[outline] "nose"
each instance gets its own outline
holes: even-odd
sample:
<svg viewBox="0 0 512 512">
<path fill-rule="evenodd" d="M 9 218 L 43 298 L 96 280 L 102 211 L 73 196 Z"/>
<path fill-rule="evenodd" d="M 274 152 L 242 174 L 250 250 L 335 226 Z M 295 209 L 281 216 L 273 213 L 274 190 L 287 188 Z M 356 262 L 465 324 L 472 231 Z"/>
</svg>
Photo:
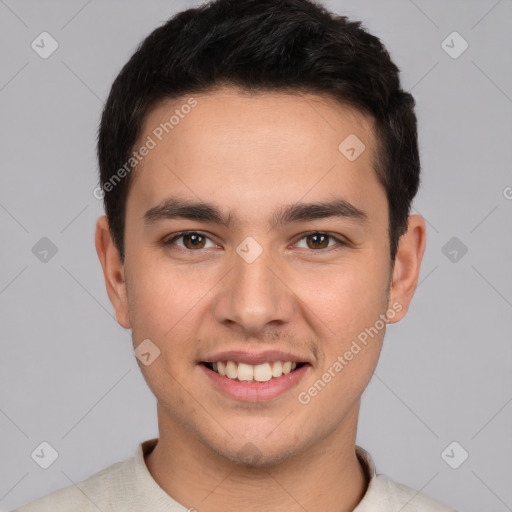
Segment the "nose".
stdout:
<svg viewBox="0 0 512 512">
<path fill-rule="evenodd" d="M 283 326 L 291 321 L 294 311 L 294 295 L 287 282 L 285 266 L 277 263 L 270 250 L 264 250 L 253 262 L 248 262 L 237 254 L 234 255 L 233 268 L 219 284 L 213 306 L 213 313 L 217 322 L 231 327 L 236 326 L 246 335 L 256 336 L 270 327 Z"/>
</svg>

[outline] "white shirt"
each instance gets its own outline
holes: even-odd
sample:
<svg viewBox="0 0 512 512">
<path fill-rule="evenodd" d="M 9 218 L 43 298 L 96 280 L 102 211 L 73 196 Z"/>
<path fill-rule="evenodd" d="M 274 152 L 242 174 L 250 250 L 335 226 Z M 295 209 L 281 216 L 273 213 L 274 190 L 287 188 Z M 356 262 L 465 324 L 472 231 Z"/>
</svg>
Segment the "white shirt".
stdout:
<svg viewBox="0 0 512 512">
<path fill-rule="evenodd" d="M 58 490 L 16 509 L 11 512 L 99 512 L 174 512 L 186 512 L 190 510 L 173 499 L 155 482 L 145 463 L 144 456 L 151 452 L 159 438 L 153 438 L 139 444 L 133 457 L 112 465 L 92 475 L 86 479 Z M 393 481 L 384 475 L 377 475 L 374 463 L 369 453 L 356 445 L 356 453 L 369 479 L 369 486 L 363 498 L 353 512 L 455 512 L 455 511 L 428 497 Z"/>
</svg>

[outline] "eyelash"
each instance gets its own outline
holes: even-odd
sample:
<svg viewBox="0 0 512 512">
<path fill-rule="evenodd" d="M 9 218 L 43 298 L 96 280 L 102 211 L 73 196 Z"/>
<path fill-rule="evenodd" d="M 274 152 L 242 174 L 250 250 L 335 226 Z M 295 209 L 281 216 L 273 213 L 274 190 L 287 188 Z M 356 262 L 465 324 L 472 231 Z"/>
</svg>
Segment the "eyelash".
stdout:
<svg viewBox="0 0 512 512">
<path fill-rule="evenodd" d="M 310 249 L 311 252 L 317 252 L 321 253 L 325 251 L 329 251 L 336 250 L 340 249 L 349 244 L 343 240 L 328 233 L 320 231 L 312 231 L 304 234 L 298 239 L 296 243 L 297 243 L 309 236 L 317 234 L 320 235 L 325 235 L 335 241 L 340 245 L 333 250 L 332 246 L 321 249 Z M 163 241 L 163 245 L 166 247 L 174 244 L 174 242 L 187 235 L 196 234 L 201 236 L 213 242 L 207 235 L 199 231 L 185 231 L 176 234 L 170 239 Z M 202 249 L 194 250 L 184 248 L 177 246 L 177 250 L 179 250 L 191 253 L 198 252 Z"/>
</svg>

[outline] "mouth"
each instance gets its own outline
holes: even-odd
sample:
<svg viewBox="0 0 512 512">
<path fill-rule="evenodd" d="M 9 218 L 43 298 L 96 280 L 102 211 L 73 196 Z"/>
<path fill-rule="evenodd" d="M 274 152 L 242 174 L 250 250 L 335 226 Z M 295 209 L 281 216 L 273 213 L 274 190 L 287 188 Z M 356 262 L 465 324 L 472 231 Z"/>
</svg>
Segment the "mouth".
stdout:
<svg viewBox="0 0 512 512">
<path fill-rule="evenodd" d="M 228 379 L 238 382 L 250 384 L 264 383 L 280 379 L 284 376 L 294 373 L 310 363 L 305 362 L 287 361 L 271 361 L 265 362 L 255 365 L 234 361 L 223 361 L 209 362 L 205 361 L 200 363 L 210 371 Z"/>
<path fill-rule="evenodd" d="M 313 369 L 313 365 L 306 356 L 275 349 L 269 349 L 256 352 L 246 350 L 229 350 L 214 354 L 205 355 L 195 363 L 214 390 L 223 396 L 232 400 L 248 402 L 264 402 L 274 400 L 282 400 L 291 398 L 290 392 L 300 384 L 309 374 Z"/>
</svg>

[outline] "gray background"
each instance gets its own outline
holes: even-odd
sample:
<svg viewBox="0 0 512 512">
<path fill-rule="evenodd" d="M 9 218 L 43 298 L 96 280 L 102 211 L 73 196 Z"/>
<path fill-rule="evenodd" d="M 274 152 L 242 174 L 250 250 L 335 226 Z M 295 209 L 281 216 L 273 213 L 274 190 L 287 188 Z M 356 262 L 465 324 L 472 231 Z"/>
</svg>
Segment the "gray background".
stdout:
<svg viewBox="0 0 512 512">
<path fill-rule="evenodd" d="M 116 324 L 93 243 L 95 222 L 102 213 L 102 204 L 92 195 L 97 183 L 95 141 L 101 106 L 117 73 L 142 39 L 176 11 L 197 4 L 193 1 L 25 1 L 0 0 L 0 32 L 2 63 L 0 71 L 1 153 L 0 223 L 2 236 L 0 274 L 1 349 L 0 398 L 0 508 L 9 509 L 85 477 L 133 454 L 139 442 L 157 435 L 155 399 L 144 382 L 132 353 L 130 333 Z M 428 242 L 419 285 L 409 313 L 401 323 L 389 326 L 377 373 L 363 397 L 358 442 L 374 456 L 378 471 L 466 512 L 512 510 L 512 269 L 512 172 L 512 60 L 512 0 L 446 1 L 357 1 L 331 0 L 323 4 L 335 11 L 360 20 L 385 43 L 402 71 L 403 85 L 416 96 L 424 181 L 413 207 L 428 221 Z M 44 440 L 58 451 L 58 459 L 45 471 L 32 460 L 31 453 Z M 43 30 L 49 32 L 60 46 L 48 59 L 42 59 L 30 45 Z M 451 58 L 441 44 L 455 30 L 470 44 L 459 58 Z M 44 263 L 31 250 L 45 236 L 58 248 Z M 461 39 L 446 40 L 452 52 L 462 49 Z M 455 440 L 459 444 L 443 458 L 440 453 Z M 464 448 L 470 456 L 457 470 L 450 467 L 461 462 Z"/>
</svg>

